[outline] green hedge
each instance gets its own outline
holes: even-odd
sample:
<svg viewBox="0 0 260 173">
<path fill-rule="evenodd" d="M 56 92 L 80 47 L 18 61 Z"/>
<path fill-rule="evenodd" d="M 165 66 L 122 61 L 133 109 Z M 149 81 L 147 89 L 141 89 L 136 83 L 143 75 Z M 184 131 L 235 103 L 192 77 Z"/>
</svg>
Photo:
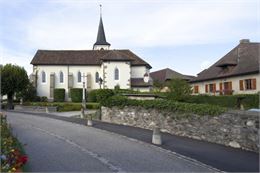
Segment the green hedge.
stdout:
<svg viewBox="0 0 260 173">
<path fill-rule="evenodd" d="M 161 110 L 166 110 L 175 112 L 186 113 L 192 113 L 200 115 L 220 115 L 220 114 L 225 112 L 227 108 L 225 108 L 218 106 L 206 104 L 200 104 L 186 103 L 178 102 L 167 100 L 132 100 L 122 96 L 114 96 L 100 102 L 102 105 L 107 107 L 111 107 L 115 106 L 123 108 L 123 107 L 128 106 L 139 106 L 147 109 L 152 108 L 158 109 Z"/>
<path fill-rule="evenodd" d="M 64 102 L 65 100 L 65 89 L 61 88 L 58 88 L 54 89 L 54 101 L 57 102 Z"/>
<path fill-rule="evenodd" d="M 74 102 L 82 102 L 82 88 L 72 88 L 71 90 L 70 88 L 70 93 L 71 101 Z"/>
<path fill-rule="evenodd" d="M 216 96 L 200 95 L 196 95 L 190 96 L 183 102 L 194 103 L 205 103 L 213 105 L 216 105 L 229 108 L 236 109 L 238 108 L 237 101 L 238 97 L 244 97 L 244 100 L 243 98 L 242 103 L 246 110 L 247 109 L 254 108 L 258 108 L 259 106 L 259 94 L 246 94 L 244 95 L 240 95 L 222 96 Z"/>
<path fill-rule="evenodd" d="M 25 103 L 24 104 L 24 105 L 29 106 L 56 106 L 58 107 L 58 111 L 60 112 L 73 111 L 80 111 L 82 106 L 82 104 L 80 103 L 76 103 L 60 102 L 27 102 Z M 98 109 L 100 108 L 100 104 L 98 103 L 86 103 L 86 108 L 89 109 Z"/>
</svg>

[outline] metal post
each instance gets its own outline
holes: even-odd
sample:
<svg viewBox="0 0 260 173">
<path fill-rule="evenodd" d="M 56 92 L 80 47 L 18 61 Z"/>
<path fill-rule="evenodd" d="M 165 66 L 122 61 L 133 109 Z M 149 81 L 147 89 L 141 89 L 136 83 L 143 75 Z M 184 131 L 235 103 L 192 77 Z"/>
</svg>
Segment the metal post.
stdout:
<svg viewBox="0 0 260 173">
<path fill-rule="evenodd" d="M 85 96 L 86 95 L 85 92 L 85 76 L 86 78 L 85 73 L 83 73 L 82 79 L 83 77 L 82 81 L 83 79 L 83 84 L 82 99 L 82 109 L 83 109 L 81 114 L 81 118 L 83 118 L 86 107 L 86 103 Z"/>
</svg>

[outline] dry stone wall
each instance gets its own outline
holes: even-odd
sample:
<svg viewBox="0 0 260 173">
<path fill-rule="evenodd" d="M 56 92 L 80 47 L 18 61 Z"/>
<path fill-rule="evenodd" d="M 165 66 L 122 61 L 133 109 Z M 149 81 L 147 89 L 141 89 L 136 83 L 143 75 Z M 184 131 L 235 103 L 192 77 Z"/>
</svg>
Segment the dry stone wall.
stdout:
<svg viewBox="0 0 260 173">
<path fill-rule="evenodd" d="M 139 107 L 131 107 L 119 108 L 115 107 L 111 108 L 103 107 L 101 108 L 102 116 L 102 121 L 114 123 L 139 127 L 147 129 L 153 129 L 155 123 L 161 128 L 161 131 L 166 132 L 177 135 L 184 136 L 196 139 L 203 140 L 237 148 L 241 148 L 252 151 L 259 152 L 259 114 L 256 112 L 236 111 L 228 112 L 218 116 L 203 116 L 182 114 L 174 112 L 170 112 L 153 109 L 146 109 Z"/>
</svg>

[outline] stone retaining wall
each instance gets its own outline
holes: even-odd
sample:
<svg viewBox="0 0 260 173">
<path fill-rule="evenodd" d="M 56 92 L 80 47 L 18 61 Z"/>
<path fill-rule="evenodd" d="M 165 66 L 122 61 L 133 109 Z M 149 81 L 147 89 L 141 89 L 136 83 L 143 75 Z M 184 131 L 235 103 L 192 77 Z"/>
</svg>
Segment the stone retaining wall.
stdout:
<svg viewBox="0 0 260 173">
<path fill-rule="evenodd" d="M 111 108 L 103 107 L 101 108 L 102 116 L 102 121 L 114 123 L 139 127 L 147 129 L 153 129 L 154 124 L 160 125 L 161 131 L 177 135 L 184 136 L 196 139 L 203 140 L 207 141 L 237 148 L 241 148 L 252 151 L 259 152 L 259 114 L 256 112 L 236 111 L 230 112 L 217 116 L 204 116 L 192 115 L 178 114 L 173 112 L 161 111 L 154 109 L 146 109 L 138 107 L 126 107 L 122 109 L 115 107 Z"/>
</svg>

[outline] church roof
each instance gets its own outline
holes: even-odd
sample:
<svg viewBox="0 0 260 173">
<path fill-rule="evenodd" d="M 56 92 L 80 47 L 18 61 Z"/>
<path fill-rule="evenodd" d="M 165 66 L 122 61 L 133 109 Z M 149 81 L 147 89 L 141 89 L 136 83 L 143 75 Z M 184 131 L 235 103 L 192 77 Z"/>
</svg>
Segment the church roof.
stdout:
<svg viewBox="0 0 260 173">
<path fill-rule="evenodd" d="M 38 50 L 35 55 L 31 62 L 31 64 L 36 65 L 101 65 L 103 61 L 130 61 L 132 66 L 147 66 L 148 68 L 152 68 L 148 63 L 143 60 L 131 51 L 129 50 Z"/>
<path fill-rule="evenodd" d="M 106 40 L 104 29 L 102 18 L 101 16 L 100 19 L 98 30 L 97 39 L 95 44 L 93 45 L 110 45 Z"/>
<path fill-rule="evenodd" d="M 253 43 L 248 41 L 244 43 L 242 39 L 240 43 L 240 44 L 234 48 L 213 65 L 207 69 L 206 69 L 199 73 L 197 77 L 192 80 L 191 82 L 197 82 L 210 80 L 224 78 L 249 74 L 259 73 L 259 57 L 260 43 Z"/>
</svg>

